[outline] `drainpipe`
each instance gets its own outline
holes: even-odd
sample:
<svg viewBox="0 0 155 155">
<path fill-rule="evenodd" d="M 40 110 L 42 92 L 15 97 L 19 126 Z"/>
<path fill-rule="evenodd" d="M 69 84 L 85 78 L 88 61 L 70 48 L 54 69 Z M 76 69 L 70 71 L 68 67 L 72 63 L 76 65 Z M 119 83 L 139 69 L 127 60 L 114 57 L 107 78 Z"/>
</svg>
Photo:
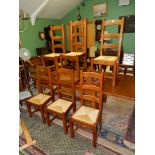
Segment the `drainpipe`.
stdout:
<svg viewBox="0 0 155 155">
<path fill-rule="evenodd" d="M 33 13 L 31 16 L 31 21 L 32 25 L 35 25 L 35 21 L 37 17 L 38 14 L 42 11 L 49 1 L 50 0 L 45 0 Z"/>
</svg>

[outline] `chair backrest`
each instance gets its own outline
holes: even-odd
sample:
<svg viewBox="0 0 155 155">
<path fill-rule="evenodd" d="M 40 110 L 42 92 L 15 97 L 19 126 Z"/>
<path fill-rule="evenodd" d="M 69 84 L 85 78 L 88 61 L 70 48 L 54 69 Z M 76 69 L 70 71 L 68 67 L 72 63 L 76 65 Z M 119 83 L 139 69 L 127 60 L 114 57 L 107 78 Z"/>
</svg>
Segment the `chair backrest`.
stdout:
<svg viewBox="0 0 155 155">
<path fill-rule="evenodd" d="M 73 56 L 61 55 L 60 58 L 60 62 L 62 67 L 65 68 L 72 69 L 76 69 L 77 66 L 78 64 L 79 66 L 79 57 L 77 56 Z M 76 64 L 77 62 L 77 65 Z"/>
<path fill-rule="evenodd" d="M 58 71 L 58 95 L 61 99 L 62 98 L 64 94 L 66 99 L 66 96 L 68 99 L 68 97 L 70 98 L 71 96 L 72 100 L 72 101 L 75 105 L 75 93 L 74 78 L 74 73 L 73 69 L 60 68 L 56 71 Z"/>
<path fill-rule="evenodd" d="M 50 95 L 53 96 L 53 77 L 51 73 L 53 71 L 55 71 L 55 66 L 49 66 L 51 67 L 45 66 L 39 66 L 38 64 L 37 69 L 37 87 L 39 92 L 43 92 L 43 88 L 49 88 L 50 90 Z"/>
<path fill-rule="evenodd" d="M 60 24 L 62 25 L 52 26 L 50 26 L 50 31 L 49 33 L 51 38 L 52 44 L 52 52 L 55 53 L 56 53 L 56 49 L 62 48 L 60 49 L 62 49 L 62 53 L 66 53 L 65 46 L 65 37 L 64 28 L 64 24 Z"/>
<path fill-rule="evenodd" d="M 122 38 L 123 32 L 124 22 L 124 18 L 116 20 L 102 20 L 101 39 L 100 37 L 101 44 L 100 49 L 100 55 L 105 55 L 103 54 L 104 50 L 117 50 L 118 61 L 120 58 L 121 49 L 122 43 Z M 107 32 L 105 29 L 111 31 L 115 31 L 116 29 L 117 33 L 113 32 L 115 33 L 104 33 Z M 113 39 L 114 43 L 109 43 L 106 41 L 110 39 Z M 118 31 L 119 29 L 119 33 Z M 111 27 L 111 30 L 110 29 Z"/>
<path fill-rule="evenodd" d="M 74 73 L 74 79 L 75 81 L 79 80 L 80 69 L 79 58 L 78 56 L 71 56 L 61 55 L 60 58 L 61 67 L 68 69 L 73 69 Z"/>
<path fill-rule="evenodd" d="M 86 54 L 86 38 L 87 40 L 86 36 L 87 20 L 85 19 L 78 21 L 71 22 L 73 21 L 70 22 L 70 50 L 71 52 L 75 52 L 76 50 L 76 52 L 80 51 L 81 52 L 85 52 Z"/>
<path fill-rule="evenodd" d="M 103 73 L 98 74 L 100 73 L 90 72 L 85 72 L 81 71 L 80 74 L 80 85 L 81 101 L 81 105 L 87 105 L 92 107 L 95 108 L 102 110 L 102 101 L 103 97 L 102 99 L 103 93 Z"/>
<path fill-rule="evenodd" d="M 41 58 L 39 57 L 34 57 L 36 58 L 32 58 L 28 61 L 29 65 L 29 70 L 30 76 L 31 78 L 35 78 L 36 80 L 37 76 L 37 65 L 40 65 L 41 67 L 42 63 Z"/>
</svg>

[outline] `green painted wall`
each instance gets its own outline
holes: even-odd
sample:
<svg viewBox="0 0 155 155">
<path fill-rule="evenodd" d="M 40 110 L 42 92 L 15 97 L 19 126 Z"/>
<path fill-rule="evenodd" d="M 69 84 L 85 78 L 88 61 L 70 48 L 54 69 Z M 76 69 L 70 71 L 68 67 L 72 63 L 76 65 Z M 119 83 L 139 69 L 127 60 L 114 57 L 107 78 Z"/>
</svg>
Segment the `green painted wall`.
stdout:
<svg viewBox="0 0 155 155">
<path fill-rule="evenodd" d="M 130 5 L 124 6 L 119 6 L 118 1 L 119 0 L 107 0 L 108 4 L 108 15 L 104 18 L 107 19 L 117 19 L 120 17 L 118 16 L 130 15 L 134 15 L 135 13 L 135 0 L 130 0 Z M 85 7 L 84 7 L 80 5 L 80 14 L 82 18 L 86 18 L 91 21 L 95 20 L 94 19 L 93 16 L 92 5 L 96 3 L 105 2 L 105 0 L 85 0 Z M 125 52 L 127 53 L 131 53 L 135 51 L 135 33 L 124 33 L 123 36 L 123 47 Z M 61 21 L 61 23 L 65 23 L 66 24 L 70 22 L 72 20 L 76 20 L 77 14 L 77 8 L 75 8 L 64 17 Z M 68 51 L 68 40 L 66 37 L 66 47 Z M 97 46 L 100 46 L 98 45 L 100 44 L 96 43 Z"/>
<path fill-rule="evenodd" d="M 45 41 L 41 40 L 39 37 L 38 32 L 40 32 L 44 31 L 44 27 L 47 27 L 49 25 L 59 25 L 61 23 L 60 20 L 56 19 L 51 19 L 37 18 L 35 24 L 36 25 L 31 25 L 31 23 L 28 25 L 30 26 L 28 30 L 24 32 L 20 33 L 19 34 L 22 45 L 22 47 L 24 47 L 30 50 L 32 56 L 36 56 L 36 48 L 39 47 L 43 47 L 45 45 Z"/>
</svg>

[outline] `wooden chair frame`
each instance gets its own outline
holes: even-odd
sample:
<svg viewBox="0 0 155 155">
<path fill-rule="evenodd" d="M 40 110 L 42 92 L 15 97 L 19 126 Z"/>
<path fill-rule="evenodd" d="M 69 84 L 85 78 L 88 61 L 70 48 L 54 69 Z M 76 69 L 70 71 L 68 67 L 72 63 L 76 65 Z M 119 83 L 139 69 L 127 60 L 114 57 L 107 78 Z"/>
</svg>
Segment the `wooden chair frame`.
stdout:
<svg viewBox="0 0 155 155">
<path fill-rule="evenodd" d="M 103 73 L 100 74 L 92 72 L 82 72 L 81 70 L 80 79 L 80 84 L 81 100 L 81 104 L 80 106 L 75 113 L 74 113 L 70 119 L 70 129 L 71 137 L 74 138 L 74 134 L 76 131 L 78 127 L 83 126 L 89 128 L 93 130 L 93 146 L 96 147 L 97 135 L 97 126 L 99 121 L 99 123 L 101 128 L 102 122 L 102 107 L 103 83 Z M 99 113 L 95 122 L 96 123 L 90 124 L 84 121 L 79 120 L 74 118 L 74 116 L 81 107 L 86 104 L 85 103 L 84 100 L 90 101 L 91 103 L 92 104 L 88 105 L 94 109 L 99 109 Z M 90 78 L 91 80 L 90 82 L 84 83 L 84 78 Z M 94 78 L 98 79 L 99 83 L 99 85 L 94 84 Z M 74 124 L 78 125 L 79 126 L 75 129 L 73 129 Z M 88 91 L 85 95 L 84 92 L 86 90 Z M 98 92 L 98 96 L 96 95 Z M 97 105 L 98 102 L 98 107 Z"/>
<path fill-rule="evenodd" d="M 61 67 L 71 69 L 75 70 L 74 71 L 74 78 L 75 82 L 79 81 L 80 73 L 79 58 L 79 56 L 73 56 L 61 55 L 60 57 L 60 61 Z M 68 64 L 68 60 L 70 63 L 71 64 Z"/>
<path fill-rule="evenodd" d="M 73 69 L 69 70 L 71 69 L 59 68 L 58 71 L 58 97 L 59 99 L 64 97 L 63 95 L 67 95 L 68 96 L 64 96 L 68 98 L 69 95 L 72 98 L 71 101 L 72 103 L 65 112 L 61 112 L 48 108 L 50 105 L 45 108 L 46 114 L 47 123 L 50 127 L 52 121 L 56 118 L 62 119 L 63 123 L 64 131 L 65 135 L 68 131 L 69 123 L 66 122 L 68 122 L 67 119 L 67 115 L 69 111 L 73 108 L 73 113 L 76 109 L 75 100 L 75 95 L 74 80 Z M 50 116 L 52 113 L 54 116 L 51 120 Z M 67 100 L 71 100 L 70 99 L 67 99 Z M 65 101 L 66 99 L 65 97 Z"/>
<path fill-rule="evenodd" d="M 52 45 L 52 52 L 55 53 L 56 53 L 56 48 L 62 48 L 63 53 L 66 53 L 65 44 L 65 35 L 64 28 L 64 24 L 62 24 L 60 25 L 50 26 L 50 34 Z M 59 44 L 55 44 L 55 41 L 62 41 L 62 45 L 61 43 Z M 58 31 L 63 35 L 56 35 L 56 31 Z"/>
<path fill-rule="evenodd" d="M 86 64 L 87 48 L 87 40 L 86 36 L 87 30 L 87 20 L 85 19 L 78 21 L 71 21 L 70 24 L 70 51 L 73 52 L 83 52 L 85 53 L 83 57 L 84 61 L 84 68 L 86 68 L 87 64 Z M 78 29 L 78 33 L 77 31 Z M 80 39 L 81 37 L 81 41 Z"/>
<path fill-rule="evenodd" d="M 94 65 L 92 64 L 96 64 L 100 66 L 100 72 L 102 69 L 101 65 L 102 66 L 112 66 L 113 68 L 112 78 L 108 75 L 107 77 L 105 74 L 105 78 L 111 78 L 113 79 L 112 84 L 113 87 L 115 87 L 116 83 L 117 76 L 118 72 L 120 56 L 121 50 L 122 40 L 123 30 L 124 22 L 124 18 L 117 20 L 102 20 L 101 38 L 100 41 L 101 41 L 100 50 L 100 57 L 103 56 L 105 57 L 101 57 L 104 59 L 98 59 L 97 61 L 97 58 L 91 59 L 91 71 L 94 71 Z M 106 25 L 107 26 L 114 26 L 112 25 L 120 26 L 120 32 L 118 33 L 110 33 L 106 34 L 104 33 Z M 115 56 L 104 56 L 104 54 L 103 53 L 105 49 L 117 49 L 117 57 Z M 114 38 L 118 39 L 118 44 L 104 44 L 104 40 L 108 39 L 106 38 Z M 111 60 L 109 59 L 112 58 Z"/>
<path fill-rule="evenodd" d="M 53 74 L 53 72 L 56 72 L 56 67 L 54 66 L 47 66 L 49 67 L 45 66 L 37 66 L 37 87 L 39 91 L 39 92 L 43 93 L 43 89 L 42 91 L 43 86 L 44 86 L 50 89 L 50 96 L 52 96 L 52 100 L 54 100 L 54 95 L 55 97 L 54 93 L 56 89 L 52 88 L 54 87 L 54 84 L 56 84 L 56 80 L 53 78 L 56 78 L 56 75 Z"/>
<path fill-rule="evenodd" d="M 28 112 L 30 117 L 32 117 L 33 113 L 38 112 L 36 111 L 40 111 L 41 115 L 41 116 L 43 123 L 46 123 L 45 115 L 45 111 L 44 110 L 45 106 L 50 100 L 54 100 L 54 94 L 53 85 L 52 81 L 51 70 L 54 70 L 55 68 L 55 66 L 51 67 L 43 66 L 39 66 L 38 64 L 37 69 L 37 87 L 39 92 L 40 93 L 34 96 L 29 99 L 26 100 L 26 104 Z M 29 100 L 36 96 L 40 94 L 42 94 L 42 89 L 44 85 L 45 87 L 45 84 L 47 88 L 48 86 L 50 90 L 50 94 L 48 99 L 46 100 L 41 104 L 37 104 L 33 102 L 32 102 Z M 34 111 L 31 111 L 31 107 L 34 106 Z"/>
<path fill-rule="evenodd" d="M 39 57 L 32 58 L 28 61 L 29 65 L 29 69 L 30 77 L 34 82 L 35 86 L 37 85 L 37 65 L 42 65 L 42 62 L 40 57 L 38 56 Z"/>
</svg>

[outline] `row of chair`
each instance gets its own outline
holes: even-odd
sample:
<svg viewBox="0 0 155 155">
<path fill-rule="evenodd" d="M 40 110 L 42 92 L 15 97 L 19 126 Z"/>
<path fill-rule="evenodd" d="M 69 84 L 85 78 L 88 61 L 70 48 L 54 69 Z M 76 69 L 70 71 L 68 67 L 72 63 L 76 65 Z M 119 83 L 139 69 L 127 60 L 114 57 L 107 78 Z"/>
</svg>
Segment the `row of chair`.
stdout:
<svg viewBox="0 0 155 155">
<path fill-rule="evenodd" d="M 112 78 L 112 86 L 116 86 L 116 80 L 118 72 L 119 66 L 121 49 L 122 45 L 123 30 L 124 24 L 124 18 L 120 19 L 110 20 L 102 20 L 101 28 L 100 47 L 100 56 L 96 57 L 91 60 L 91 70 L 94 70 L 93 66 L 96 65 L 100 65 L 99 69 L 100 73 L 102 71 L 106 72 L 106 67 L 104 66 L 111 66 L 112 70 L 112 75 L 109 76 L 109 73 L 105 75 L 105 78 Z M 83 52 L 85 53 L 85 56 L 80 61 L 84 63 L 84 67 L 86 68 L 87 66 L 87 62 L 86 58 L 88 57 L 87 52 L 87 19 L 83 19 L 79 21 L 71 21 L 69 24 L 69 34 L 68 36 L 70 51 Z M 64 28 L 65 30 L 64 24 L 60 25 L 50 26 L 50 34 L 52 42 L 52 52 L 54 52 L 55 53 L 57 48 L 62 48 L 63 53 L 66 53 L 65 44 L 65 33 Z M 105 55 L 105 51 L 116 51 L 117 55 L 115 56 L 110 56 Z M 108 39 L 112 40 L 113 43 L 111 43 L 107 42 L 107 38 Z M 105 31 L 107 32 L 107 30 L 113 32 L 109 33 L 105 33 Z M 56 32 L 59 31 L 60 33 Z"/>
<path fill-rule="evenodd" d="M 50 126 L 53 119 L 58 118 L 62 119 L 65 135 L 68 131 L 69 126 L 70 127 L 71 137 L 74 137 L 74 132 L 77 130 L 73 128 L 75 123 L 77 127 L 78 126 L 85 126 L 93 130 L 93 146 L 96 147 L 97 133 L 97 129 L 98 121 L 100 126 L 102 121 L 102 105 L 103 83 L 103 73 L 99 74 L 94 72 L 85 72 L 81 71 L 80 76 L 80 101 L 81 103 L 79 107 L 76 105 L 75 90 L 74 69 L 58 68 L 56 71 L 55 66 L 50 67 L 45 66 L 41 66 L 37 65 L 37 73 L 38 77 L 37 82 L 37 87 L 39 92 L 40 93 L 36 95 L 27 99 L 26 102 L 27 109 L 30 117 L 32 117 L 34 112 L 40 111 L 43 123 L 46 123 Z M 45 94 L 43 90 L 47 85 L 50 90 L 50 94 Z M 68 119 L 68 113 L 72 116 Z M 54 89 L 54 85 L 56 86 Z"/>
</svg>

